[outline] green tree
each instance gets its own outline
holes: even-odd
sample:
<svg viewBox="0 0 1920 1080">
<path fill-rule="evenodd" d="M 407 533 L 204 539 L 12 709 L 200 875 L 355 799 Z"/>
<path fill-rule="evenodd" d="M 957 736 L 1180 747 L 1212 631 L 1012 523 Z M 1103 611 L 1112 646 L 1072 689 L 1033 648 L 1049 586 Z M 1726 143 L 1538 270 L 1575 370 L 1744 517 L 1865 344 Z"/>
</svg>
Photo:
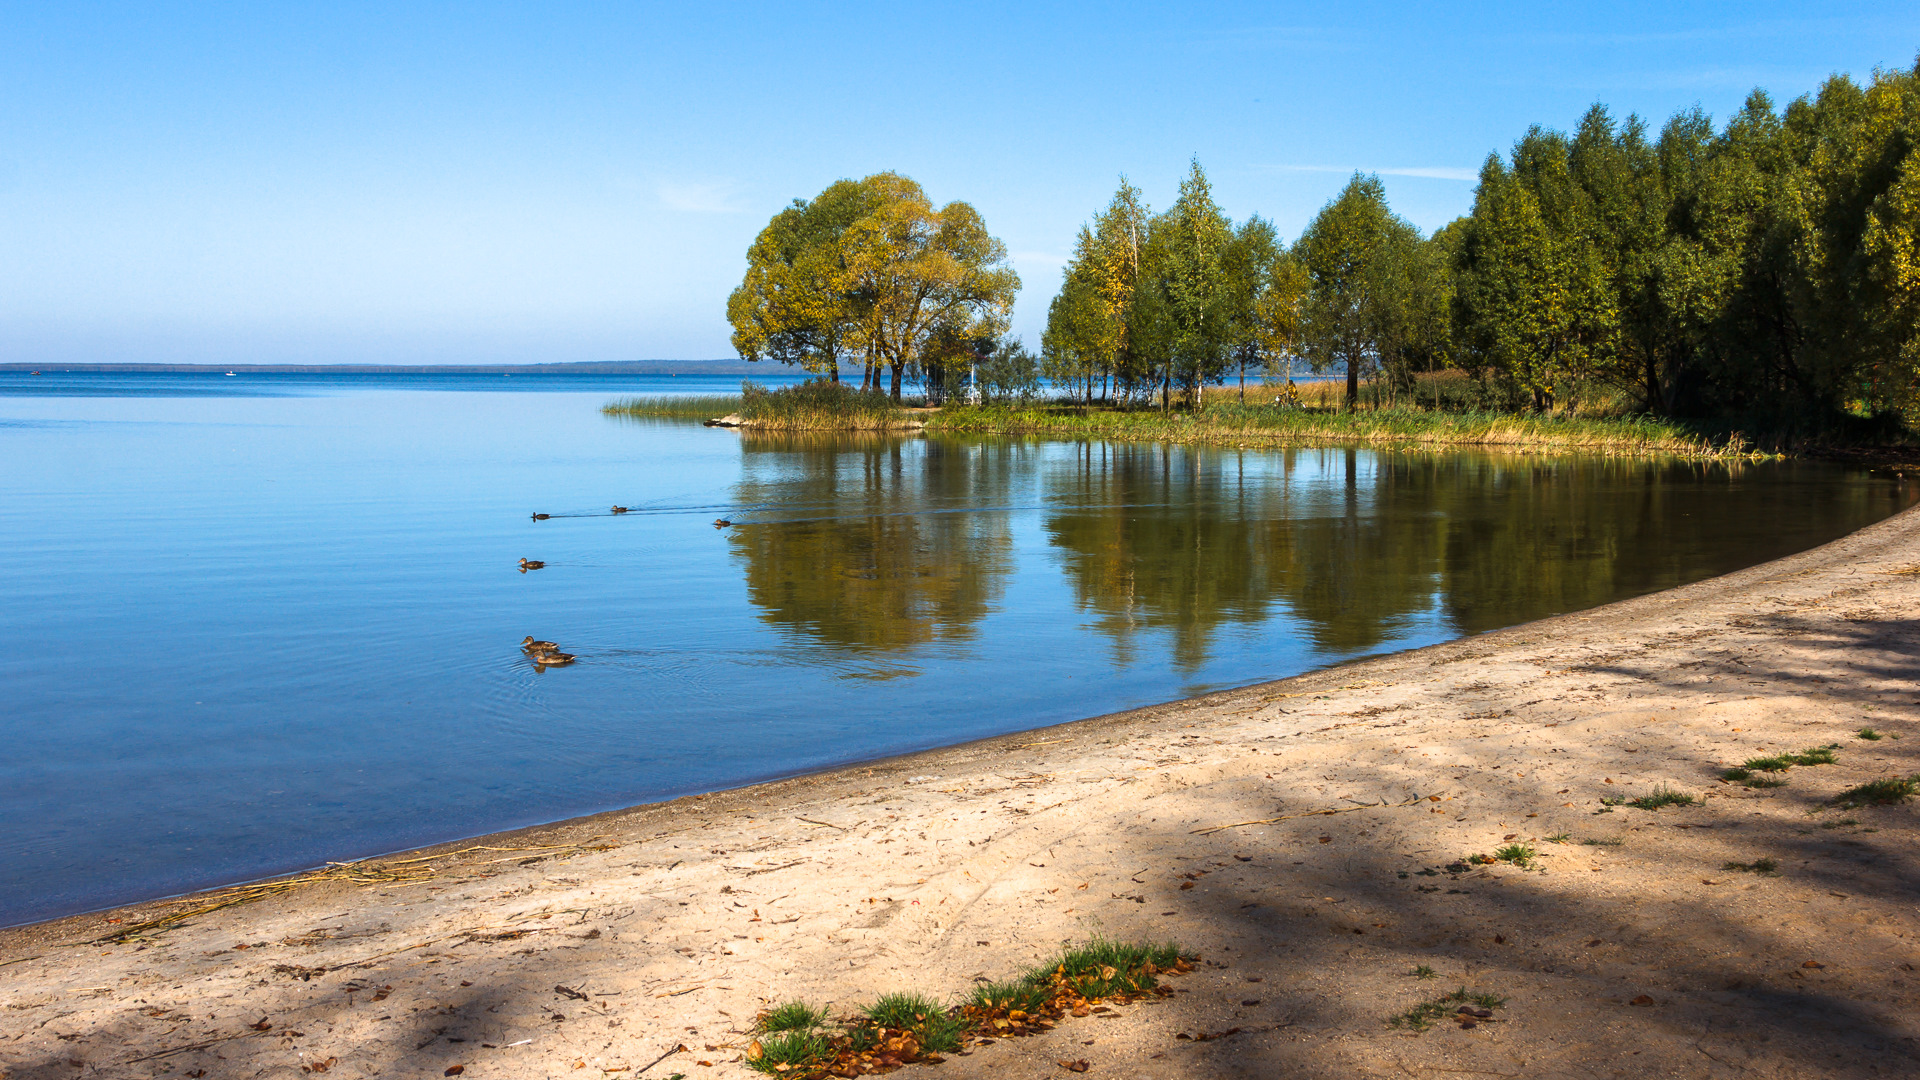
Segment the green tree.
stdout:
<svg viewBox="0 0 1920 1080">
<path fill-rule="evenodd" d="M 916 182 L 895 173 L 879 173 L 857 182 L 839 181 L 810 203 L 800 199 L 774 218 L 749 249 L 747 275 L 727 304 L 735 348 L 750 361 L 769 356 L 838 378 L 838 358 L 852 350 L 867 357 L 867 382 L 877 388 L 876 365 L 891 368 L 891 395 L 898 401 L 904 374 L 921 370 L 930 342 L 995 335 L 1003 328 L 1020 282 L 1006 262 L 1005 245 L 989 234 L 977 210 L 963 201 L 936 208 Z"/>
<path fill-rule="evenodd" d="M 1301 314 L 1300 352 L 1318 372 L 1343 367 L 1346 377 L 1347 408 L 1357 406 L 1360 378 L 1378 363 L 1381 329 L 1392 321 L 1384 309 L 1396 301 L 1388 259 L 1392 246 L 1417 240 L 1417 230 L 1388 210 L 1383 184 L 1374 176 L 1356 174 L 1337 198 L 1322 208 L 1294 246 L 1294 256 L 1306 273 L 1308 287 Z"/>
<path fill-rule="evenodd" d="M 1171 387 L 1177 381 L 1197 398 L 1204 383 L 1222 378 L 1231 342 L 1234 297 L 1227 275 L 1227 254 L 1234 236 L 1231 222 L 1213 201 L 1210 182 L 1198 162 L 1194 161 L 1172 208 L 1152 222 L 1150 241 L 1154 284 L 1164 301 L 1169 333 L 1160 362 L 1162 408 L 1168 407 Z"/>
</svg>

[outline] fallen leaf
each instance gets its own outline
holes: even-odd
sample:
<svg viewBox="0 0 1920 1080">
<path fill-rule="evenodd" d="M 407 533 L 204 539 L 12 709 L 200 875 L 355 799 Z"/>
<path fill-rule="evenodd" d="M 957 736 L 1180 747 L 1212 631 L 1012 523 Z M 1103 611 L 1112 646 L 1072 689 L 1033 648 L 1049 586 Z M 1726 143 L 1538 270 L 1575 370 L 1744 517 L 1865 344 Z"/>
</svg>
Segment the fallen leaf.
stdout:
<svg viewBox="0 0 1920 1080">
<path fill-rule="evenodd" d="M 1629 1004 L 1633 1006 L 1650 1006 L 1654 1004 L 1654 999 L 1647 995 L 1642 994 L 1632 999 Z"/>
<path fill-rule="evenodd" d="M 1330 843 L 1333 838 L 1329 835 L 1323 835 L 1318 838 L 1318 842 L 1323 844 Z"/>
<path fill-rule="evenodd" d="M 1518 834 L 1506 834 L 1502 839 L 1506 841 L 1511 841 L 1516 839 Z"/>
<path fill-rule="evenodd" d="M 1073 1061 L 1059 1061 L 1058 1064 L 1064 1069 L 1071 1072 L 1080 1073 L 1087 1072 L 1090 1068 L 1090 1062 L 1084 1059 Z"/>
<path fill-rule="evenodd" d="M 267 1017 L 262 1017 L 259 1021 L 249 1026 L 254 1030 L 263 1032 L 271 1029 L 272 1025 Z"/>
<path fill-rule="evenodd" d="M 1192 890 L 1195 886 L 1194 882 L 1190 881 L 1184 881 L 1179 887 L 1180 891 Z"/>
<path fill-rule="evenodd" d="M 1807 960 L 1802 965 L 1803 968 L 1812 969 L 1819 969 L 1825 966 L 1823 963 L 1813 960 Z"/>
<path fill-rule="evenodd" d="M 456 1076 L 464 1073 L 464 1065 L 453 1065 L 445 1069 L 443 1075 L 448 1076 Z"/>
</svg>

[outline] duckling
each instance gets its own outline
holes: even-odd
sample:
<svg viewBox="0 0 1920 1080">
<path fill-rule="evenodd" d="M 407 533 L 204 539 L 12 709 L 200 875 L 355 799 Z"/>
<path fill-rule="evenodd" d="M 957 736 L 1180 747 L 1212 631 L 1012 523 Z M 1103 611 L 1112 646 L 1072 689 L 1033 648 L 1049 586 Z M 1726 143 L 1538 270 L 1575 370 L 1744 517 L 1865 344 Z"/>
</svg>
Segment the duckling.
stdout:
<svg viewBox="0 0 1920 1080">
<path fill-rule="evenodd" d="M 613 505 L 610 511 L 614 514 L 623 514 L 628 512 L 629 508 L 618 505 Z"/>
<path fill-rule="evenodd" d="M 537 641 L 529 635 L 523 641 L 521 646 L 524 651 L 531 653 L 551 652 L 557 650 L 558 646 L 555 642 L 547 641 Z"/>
<path fill-rule="evenodd" d="M 558 652 L 534 653 L 531 658 L 536 665 L 541 667 L 550 666 L 560 666 L 572 663 L 576 659 L 575 655 Z"/>
<path fill-rule="evenodd" d="M 544 561 L 536 560 L 530 560 L 523 557 L 519 561 L 518 569 L 523 573 L 532 570 L 537 570 L 542 568 L 546 565 Z"/>
<path fill-rule="evenodd" d="M 733 524 L 730 520 L 722 518 L 715 520 L 713 524 L 716 529 L 724 529 L 729 527 Z"/>
<path fill-rule="evenodd" d="M 533 513 L 531 516 L 532 520 L 546 520 L 550 518 L 551 514 L 541 513 Z"/>
</svg>

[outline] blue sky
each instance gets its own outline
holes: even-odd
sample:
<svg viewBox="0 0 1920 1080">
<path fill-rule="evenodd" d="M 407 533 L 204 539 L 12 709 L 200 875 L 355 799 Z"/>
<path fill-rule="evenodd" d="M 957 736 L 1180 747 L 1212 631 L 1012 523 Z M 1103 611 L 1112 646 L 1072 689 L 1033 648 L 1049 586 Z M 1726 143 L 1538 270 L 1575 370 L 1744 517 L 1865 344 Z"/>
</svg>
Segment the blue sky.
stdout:
<svg viewBox="0 0 1920 1080">
<path fill-rule="evenodd" d="M 838 179 L 893 168 L 919 179 L 936 201 L 970 200 L 1009 247 L 1025 282 L 1014 324 L 1035 345 L 1076 227 L 1105 202 L 1123 172 L 1164 208 L 1193 155 L 1207 168 L 1228 214 L 1269 216 L 1289 241 L 1355 169 L 1381 172 L 1396 210 L 1430 230 L 1468 209 L 1476 166 L 1535 123 L 1568 128 L 1593 101 L 1660 120 L 1695 103 L 1722 118 L 1758 85 L 1784 103 L 1833 74 L 1911 65 L 1920 46 L 1920 6 L 1909 4 L 1660 3 L 1483 5 L 1462 13 L 1427 4 L 535 4 L 1 4 L 0 119 L 0 359 L 26 361 L 501 362 L 729 356 L 723 307 L 753 235 L 775 210 Z"/>
</svg>

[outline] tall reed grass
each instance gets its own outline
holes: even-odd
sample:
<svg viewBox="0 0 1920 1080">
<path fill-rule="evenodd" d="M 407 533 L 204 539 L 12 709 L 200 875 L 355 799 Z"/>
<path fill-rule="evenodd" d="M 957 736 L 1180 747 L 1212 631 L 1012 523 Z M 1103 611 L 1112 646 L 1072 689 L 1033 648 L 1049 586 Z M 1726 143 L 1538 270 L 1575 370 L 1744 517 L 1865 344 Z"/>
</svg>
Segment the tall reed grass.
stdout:
<svg viewBox="0 0 1920 1080">
<path fill-rule="evenodd" d="M 772 390 L 744 381 L 739 396 L 630 398 L 610 403 L 602 409 L 607 414 L 635 417 L 688 418 L 709 419 L 735 415 L 747 426 L 768 430 L 791 431 L 865 431 L 920 427 L 920 423 L 882 392 L 865 391 L 820 379 Z"/>
</svg>

